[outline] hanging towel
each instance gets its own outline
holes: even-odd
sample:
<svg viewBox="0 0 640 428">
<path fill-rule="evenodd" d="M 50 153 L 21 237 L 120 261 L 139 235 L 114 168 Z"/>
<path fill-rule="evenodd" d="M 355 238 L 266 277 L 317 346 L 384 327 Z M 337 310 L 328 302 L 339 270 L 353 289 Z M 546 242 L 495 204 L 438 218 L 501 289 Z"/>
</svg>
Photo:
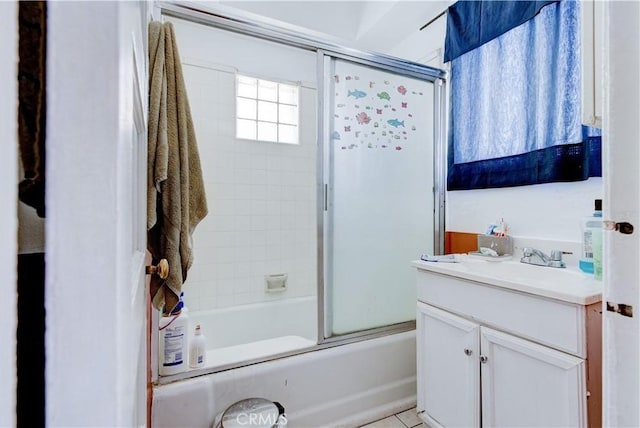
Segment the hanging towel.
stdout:
<svg viewBox="0 0 640 428">
<path fill-rule="evenodd" d="M 18 194 L 21 201 L 35 209 L 39 217 L 45 218 L 45 175 L 46 85 L 46 3 L 42 1 L 35 2 L 19 2 L 19 55 L 18 78 L 19 94 L 18 117 L 18 135 L 20 152 L 24 173 L 23 179 L 19 184 Z"/>
<path fill-rule="evenodd" d="M 151 293 L 153 305 L 158 309 L 169 311 L 175 307 L 178 302 L 181 289 L 193 260 L 192 235 L 196 225 L 207 215 L 207 205 L 197 144 L 172 23 L 151 22 L 149 26 L 149 93 L 148 154 L 148 184 L 147 213 L 148 247 L 155 263 L 165 257 L 169 264 L 169 276 L 165 281 L 156 276 L 151 277 Z"/>
</svg>

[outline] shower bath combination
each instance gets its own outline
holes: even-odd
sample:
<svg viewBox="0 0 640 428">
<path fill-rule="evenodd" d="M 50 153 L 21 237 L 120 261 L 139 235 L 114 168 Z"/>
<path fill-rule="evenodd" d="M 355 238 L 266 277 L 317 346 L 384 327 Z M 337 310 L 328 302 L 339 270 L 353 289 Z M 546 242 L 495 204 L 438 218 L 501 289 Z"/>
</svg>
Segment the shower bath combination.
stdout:
<svg viewBox="0 0 640 428">
<path fill-rule="evenodd" d="M 444 71 L 387 57 L 349 50 L 242 19 L 233 21 L 168 2 L 162 5 L 163 19 L 174 23 L 197 137 L 210 213 L 194 232 L 194 263 L 184 288 L 191 325 L 199 324 L 207 338 L 206 367 L 160 378 L 154 394 L 154 426 L 170 426 L 175 405 L 204 393 L 212 398 L 199 418 L 210 419 L 234 402 L 256 395 L 282 402 L 291 423 L 303 424 L 368 419 L 372 412 L 400 410 L 415 401 L 415 295 L 413 274 L 409 262 L 423 253 L 440 253 L 443 235 L 443 129 Z M 323 373 L 341 373 L 351 385 L 332 389 Z M 296 125 L 297 144 L 291 134 L 279 143 L 277 130 Z M 314 393 L 297 387 L 315 377 L 319 378 Z M 338 410 L 339 402 L 351 401 L 354 411 Z M 397 370 L 388 368 L 388 358 L 397 359 Z M 253 121 L 257 126 L 257 135 L 246 131 Z M 297 88 L 297 99 L 289 97 L 289 87 Z M 329 396 L 336 402 L 318 407 Z M 295 106 L 297 117 L 288 113 Z M 363 363 L 354 367 L 354 357 Z M 241 135 L 235 128 L 244 125 Z"/>
</svg>

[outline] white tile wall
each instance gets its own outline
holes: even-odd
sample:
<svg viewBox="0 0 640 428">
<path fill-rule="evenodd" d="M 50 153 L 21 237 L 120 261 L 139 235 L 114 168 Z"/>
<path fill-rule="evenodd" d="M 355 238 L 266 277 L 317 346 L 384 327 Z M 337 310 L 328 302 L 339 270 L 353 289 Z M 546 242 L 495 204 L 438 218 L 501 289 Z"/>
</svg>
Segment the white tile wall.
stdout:
<svg viewBox="0 0 640 428">
<path fill-rule="evenodd" d="M 229 72 L 184 64 L 184 71 L 199 148 L 209 209 L 209 214 L 196 229 L 194 236 L 194 263 L 183 288 L 187 306 L 192 310 L 204 310 L 292 297 L 316 295 L 316 173 L 315 90 L 301 88 L 300 125 L 301 138 L 299 146 L 241 140 L 235 139 L 235 76 Z M 265 275 L 288 273 L 288 289 L 281 293 L 265 293 Z"/>
</svg>

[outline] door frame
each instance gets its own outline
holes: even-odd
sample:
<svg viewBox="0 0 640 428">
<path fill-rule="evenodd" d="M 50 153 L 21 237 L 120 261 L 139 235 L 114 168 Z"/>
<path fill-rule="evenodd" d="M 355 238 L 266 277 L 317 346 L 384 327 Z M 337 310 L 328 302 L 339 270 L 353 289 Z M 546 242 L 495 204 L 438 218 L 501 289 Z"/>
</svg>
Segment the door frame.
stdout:
<svg viewBox="0 0 640 428">
<path fill-rule="evenodd" d="M 3 308 L 0 312 L 0 344 L 0 371 L 6 381 L 0 382 L 0 426 L 16 426 L 16 363 L 15 359 L 16 343 L 17 277 L 17 197 L 18 175 L 17 104 L 18 97 L 17 78 L 0 79 L 0 139 L 3 143 L 0 159 L 0 202 L 3 208 L 0 212 L 0 279 L 3 284 L 0 288 L 0 300 L 3 304 Z M 18 9 L 16 0 L 0 2 L 0 53 L 0 76 L 17 76 L 18 54 Z"/>
</svg>

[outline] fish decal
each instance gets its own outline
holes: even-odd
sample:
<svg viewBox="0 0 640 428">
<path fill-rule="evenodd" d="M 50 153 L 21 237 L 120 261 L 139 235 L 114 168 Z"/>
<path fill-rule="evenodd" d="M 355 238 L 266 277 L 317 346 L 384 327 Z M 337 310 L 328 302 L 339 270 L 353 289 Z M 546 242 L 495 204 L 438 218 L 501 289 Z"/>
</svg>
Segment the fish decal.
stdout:
<svg viewBox="0 0 640 428">
<path fill-rule="evenodd" d="M 330 138 L 334 140 L 340 140 L 341 138 L 339 132 L 335 131 L 333 131 Z"/>
<path fill-rule="evenodd" d="M 372 81 L 370 81 L 369 84 L 369 88 L 373 88 L 373 87 L 375 83 Z"/>
<path fill-rule="evenodd" d="M 349 126 L 344 126 L 344 130 L 345 132 L 349 132 L 351 131 L 351 127 Z"/>
<path fill-rule="evenodd" d="M 354 76 L 354 80 L 359 80 L 359 76 Z"/>
<path fill-rule="evenodd" d="M 362 131 L 356 131 L 355 133 L 355 137 L 358 138 L 361 132 Z"/>
<path fill-rule="evenodd" d="M 342 146 L 341 148 L 342 150 L 346 150 L 348 148 L 346 146 Z"/>
<path fill-rule="evenodd" d="M 339 115 L 338 114 L 334 114 L 335 119 L 336 118 L 339 118 Z"/>
<path fill-rule="evenodd" d="M 401 105 L 402 108 L 407 108 L 407 102 L 402 102 Z"/>
<path fill-rule="evenodd" d="M 378 122 L 374 122 L 374 126 L 375 128 L 379 127 L 379 123 Z"/>
<path fill-rule="evenodd" d="M 361 112 L 355 116 L 359 124 L 368 124 L 371 120 L 371 118 L 365 113 L 367 112 Z"/>
<path fill-rule="evenodd" d="M 413 117 L 413 115 L 412 114 L 408 114 L 409 117 Z"/>
<path fill-rule="evenodd" d="M 368 143 L 368 148 L 373 148 L 373 144 L 372 143 Z"/>
<path fill-rule="evenodd" d="M 392 111 L 396 111 L 396 108 L 392 108 Z"/>
<path fill-rule="evenodd" d="M 401 86 L 398 87 L 397 90 L 400 94 L 405 95 L 407 91 L 405 87 L 401 85 Z"/>
<path fill-rule="evenodd" d="M 378 114 L 382 114 L 382 111 L 384 110 L 380 109 L 376 109 L 376 113 Z"/>
<path fill-rule="evenodd" d="M 339 75 L 335 74 L 337 75 L 334 75 L 334 79 L 335 83 L 339 83 L 340 82 Z"/>
<path fill-rule="evenodd" d="M 341 108 L 346 106 L 346 105 L 341 103 L 336 105 L 338 106 L 336 107 Z"/>
<path fill-rule="evenodd" d="M 386 80 L 385 79 L 384 84 L 388 85 L 390 82 Z"/>
<path fill-rule="evenodd" d="M 386 92 L 382 92 L 377 94 L 377 96 L 381 99 L 390 100 L 390 95 Z"/>
<path fill-rule="evenodd" d="M 397 146 L 396 145 L 395 150 L 399 151 L 403 149 L 402 148 L 401 146 Z"/>
<path fill-rule="evenodd" d="M 346 75 L 345 80 L 352 80 L 352 77 L 351 76 L 347 76 Z"/>
<path fill-rule="evenodd" d="M 370 110 L 372 108 L 370 106 L 366 106 L 365 108 L 366 110 Z"/>
<path fill-rule="evenodd" d="M 348 95 L 346 96 L 352 96 L 357 99 L 358 99 L 362 98 L 366 96 L 366 93 L 362 91 L 358 90 L 353 90 L 355 91 L 348 91 Z"/>
<path fill-rule="evenodd" d="M 354 107 L 357 109 L 361 108 L 360 107 L 360 106 L 356 104 Z"/>
<path fill-rule="evenodd" d="M 357 148 L 357 145 L 353 144 L 352 144 L 347 147 L 350 149 Z"/>
<path fill-rule="evenodd" d="M 411 130 L 415 131 L 416 130 L 416 126 L 414 125 L 412 125 Z"/>
<path fill-rule="evenodd" d="M 386 136 L 387 134 L 387 132 L 386 131 L 382 131 L 382 136 Z"/>
<path fill-rule="evenodd" d="M 394 139 L 400 139 L 401 138 L 400 135 L 396 135 L 395 134 Z"/>
<path fill-rule="evenodd" d="M 399 126 L 405 127 L 404 126 L 404 121 L 400 121 L 397 119 L 392 119 L 387 121 L 388 124 L 396 128 Z"/>
<path fill-rule="evenodd" d="M 383 145 L 385 144 L 381 145 L 382 148 L 387 148 L 387 145 Z"/>
</svg>

